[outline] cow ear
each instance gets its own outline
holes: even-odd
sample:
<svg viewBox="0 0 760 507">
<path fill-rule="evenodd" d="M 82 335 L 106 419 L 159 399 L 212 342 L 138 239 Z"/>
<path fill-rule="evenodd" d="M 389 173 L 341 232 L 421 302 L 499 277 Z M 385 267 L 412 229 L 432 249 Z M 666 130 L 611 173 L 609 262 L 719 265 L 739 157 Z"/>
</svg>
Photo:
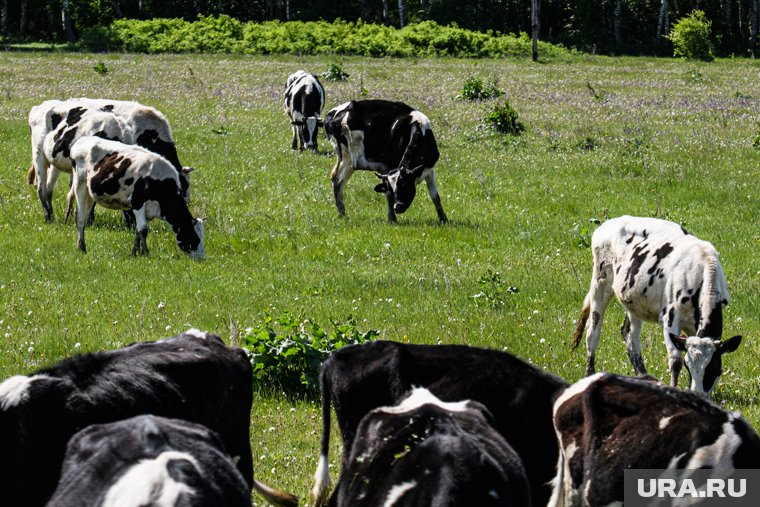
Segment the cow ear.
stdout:
<svg viewBox="0 0 760 507">
<path fill-rule="evenodd" d="M 374 187 L 374 191 L 380 193 L 386 193 L 387 191 L 387 187 L 385 182 L 381 182 L 383 183 L 380 183 Z"/>
<path fill-rule="evenodd" d="M 188 174 L 194 171 L 195 169 L 194 167 L 184 166 L 186 167 L 182 167 L 182 173 L 184 174 Z"/>
<path fill-rule="evenodd" d="M 291 121 L 291 123 L 292 125 L 301 126 L 303 125 L 303 121 L 299 120 L 295 120 Z"/>
<path fill-rule="evenodd" d="M 686 352 L 686 339 L 680 336 L 676 336 L 675 334 L 670 333 L 669 337 L 671 341 L 676 348 L 677 349 L 682 352 Z"/>
<path fill-rule="evenodd" d="M 738 347 L 742 340 L 742 336 L 738 335 L 727 340 L 720 342 L 717 348 L 720 353 L 729 353 L 735 351 Z"/>
</svg>

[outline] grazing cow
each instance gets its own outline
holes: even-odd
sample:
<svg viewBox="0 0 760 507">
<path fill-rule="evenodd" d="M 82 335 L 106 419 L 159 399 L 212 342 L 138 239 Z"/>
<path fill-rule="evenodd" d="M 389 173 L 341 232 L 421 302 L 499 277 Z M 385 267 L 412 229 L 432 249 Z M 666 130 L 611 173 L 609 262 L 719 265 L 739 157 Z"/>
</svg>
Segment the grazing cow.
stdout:
<svg viewBox="0 0 760 507">
<path fill-rule="evenodd" d="M 585 327 L 588 359 L 587 376 L 595 372 L 595 353 L 599 343 L 604 313 L 614 293 L 628 314 L 621 330 L 635 374 L 647 374 L 641 354 L 640 334 L 643 321 L 659 322 L 664 329 L 664 339 L 668 352 L 672 386 L 677 386 L 683 359 L 679 350 L 686 350 L 686 365 L 691 377 L 691 389 L 708 396 L 721 374 L 721 355 L 736 350 L 741 340 L 741 335 L 721 342 L 723 324 L 722 307 L 729 303 L 729 294 L 717 251 L 709 242 L 699 240 L 675 223 L 659 219 L 623 216 L 606 221 L 592 235 L 593 271 L 590 288 L 585 298 L 580 318 L 573 336 L 575 350 Z M 683 329 L 692 336 L 684 340 L 678 336 Z"/>
<path fill-rule="evenodd" d="M 527 507 L 531 505 L 529 484 L 519 457 L 492 426 L 492 415 L 482 404 L 468 400 L 451 403 L 443 402 L 423 388 L 416 388 L 399 405 L 374 409 L 361 419 L 347 465 L 343 471 L 330 501 L 331 506 L 339 507 L 392 505 L 396 507 L 407 506 L 514 506 Z"/>
<path fill-rule="evenodd" d="M 288 77 L 284 97 L 284 105 L 285 111 L 291 121 L 292 129 L 292 149 L 302 149 L 306 148 L 316 151 L 317 147 L 318 127 L 325 126 L 320 117 L 325 101 L 325 94 L 324 89 L 316 75 L 299 70 Z"/>
<path fill-rule="evenodd" d="M 330 404 L 334 405 L 343 445 L 342 466 L 347 468 L 357 429 L 362 418 L 374 408 L 398 404 L 414 386 L 425 387 L 443 401 L 473 400 L 484 405 L 494 417 L 493 426 L 515 450 L 521 459 L 531 485 L 531 497 L 536 505 L 545 504 L 551 494 L 547 484 L 553 476 L 558 450 L 551 418 L 553 400 L 567 385 L 563 380 L 544 372 L 505 352 L 457 345 L 410 345 L 387 341 L 376 341 L 365 344 L 346 347 L 333 352 L 323 364 L 320 375 L 323 428 L 320 455 L 312 496 L 316 502 L 324 503 L 329 492 L 328 456 L 330 432 Z"/>
<path fill-rule="evenodd" d="M 147 221 L 157 217 L 167 221 L 171 225 L 180 249 L 195 259 L 205 259 L 203 220 L 193 218 L 181 193 L 181 186 L 177 172 L 166 159 L 139 146 L 131 146 L 94 137 L 86 137 L 79 140 L 72 148 L 71 153 L 76 165 L 71 192 L 75 192 L 77 204 L 78 247 L 86 253 L 84 230 L 87 215 L 95 203 L 111 209 L 133 210 L 136 220 L 136 235 L 133 254 L 147 254 Z"/>
<path fill-rule="evenodd" d="M 591 506 L 622 505 L 624 488 L 624 469 L 760 469 L 760 436 L 736 413 L 727 413 L 695 393 L 668 387 L 650 380 L 600 373 L 581 380 L 569 387 L 554 403 L 554 423 L 560 444 L 560 453 L 550 506 L 586 505 Z"/>
<path fill-rule="evenodd" d="M 64 124 L 67 146 L 70 147 L 75 137 L 97 134 L 77 131 L 83 127 L 79 122 L 84 112 L 90 110 L 111 113 L 126 121 L 133 131 L 133 142 L 167 158 L 179 174 L 185 198 L 189 201 L 189 174 L 194 168 L 182 166 L 179 161 L 168 121 L 160 111 L 136 102 L 99 99 L 77 98 L 63 101 L 57 100 L 49 100 L 31 108 L 28 118 L 31 135 L 32 161 L 28 174 L 28 184 L 36 184 L 39 197 L 47 220 L 52 220 L 52 194 L 58 175 L 55 171 L 47 172 L 51 161 L 45 154 L 45 141 L 52 132 L 60 128 Z M 118 139 L 126 143 L 127 139 Z"/>
<path fill-rule="evenodd" d="M 0 384 L 0 488 L 3 493 L 3 502 L 16 506 L 44 505 L 56 487 L 67 442 L 77 432 L 90 425 L 108 423 L 143 414 L 182 419 L 203 425 L 218 434 L 228 454 L 237 460 L 237 468 L 247 483 L 259 490 L 254 479 L 249 436 L 250 413 L 252 404 L 252 370 L 250 362 L 243 350 L 226 347 L 218 336 L 192 329 L 180 335 L 155 342 L 137 343 L 118 350 L 77 355 L 28 376 L 13 376 Z"/>
<path fill-rule="evenodd" d="M 46 505 L 50 507 L 80 507 L 85 499 L 88 505 L 131 505 L 196 506 L 221 505 L 233 507 L 251 507 L 250 487 L 227 454 L 218 435 L 204 426 L 177 419 L 171 419 L 149 415 L 141 415 L 129 419 L 111 423 L 91 425 L 75 434 L 68 443 L 58 487 Z"/>
<path fill-rule="evenodd" d="M 386 194 L 388 205 L 388 221 L 396 222 L 396 213 L 403 213 L 411 204 L 416 194 L 416 186 L 424 180 L 441 222 L 447 222 L 436 184 L 434 166 L 440 156 L 429 120 L 425 115 L 403 103 L 380 100 L 365 100 L 345 103 L 329 111 L 325 120 L 325 131 L 336 152 L 337 160 L 331 176 L 338 215 L 344 216 L 343 188 L 355 170 L 374 170 L 383 181 L 374 188 L 378 192 Z"/>
</svg>

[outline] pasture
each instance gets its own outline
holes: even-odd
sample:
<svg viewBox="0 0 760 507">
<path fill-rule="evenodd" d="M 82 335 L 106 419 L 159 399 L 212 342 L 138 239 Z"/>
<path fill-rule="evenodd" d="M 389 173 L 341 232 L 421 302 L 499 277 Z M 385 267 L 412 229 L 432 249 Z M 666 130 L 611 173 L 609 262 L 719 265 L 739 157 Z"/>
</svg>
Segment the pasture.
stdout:
<svg viewBox="0 0 760 507">
<path fill-rule="evenodd" d="M 38 53 L 0 54 L 0 341 L 0 376 L 24 373 L 73 353 L 119 347 L 138 340 L 155 340 L 196 326 L 232 340 L 266 313 L 291 312 L 325 326 L 353 315 L 360 329 L 378 328 L 382 338 L 419 343 L 455 343 L 505 349 L 573 382 L 585 373 L 585 350 L 570 351 L 570 340 L 591 275 L 590 221 L 627 214 L 673 219 L 719 250 L 732 299 L 724 314 L 724 336 L 744 335 L 740 349 L 724 358 L 724 373 L 713 399 L 725 408 L 740 411 L 755 428 L 760 428 L 760 227 L 760 150 L 752 146 L 760 131 L 760 62 L 722 59 L 706 65 L 669 59 L 582 57 L 539 64 L 514 60 L 402 59 Z M 46 99 L 82 96 L 134 100 L 156 107 L 169 117 L 182 164 L 197 167 L 191 178 L 191 212 L 206 217 L 206 261 L 194 262 L 180 252 L 169 227 L 156 220 L 149 223 L 149 257 L 131 257 L 133 233 L 121 226 L 119 213 L 98 208 L 95 224 L 87 229 L 87 255 L 76 250 L 76 226 L 62 223 L 68 177 L 61 177 L 54 195 L 55 222 L 46 225 L 36 193 L 25 181 L 31 153 L 27 117 L 30 108 Z M 372 192 L 377 180 L 371 173 L 356 173 L 344 190 L 347 218 L 337 217 L 329 176 L 335 158 L 321 130 L 317 155 L 290 150 L 290 127 L 282 107 L 285 78 L 299 67 L 318 74 L 337 61 L 350 76 L 346 82 L 325 82 L 326 110 L 356 97 L 402 100 L 429 115 L 442 155 L 435 169 L 443 205 L 451 222 L 441 227 L 424 186 L 397 225 L 386 224 L 385 196 Z M 256 478 L 307 499 L 317 458 L 320 426 L 318 404 L 290 398 L 266 386 L 258 388 L 251 419 Z M 520 137 L 496 135 L 480 124 L 493 103 L 455 101 L 469 75 L 496 80 L 526 127 Z M 608 310 L 597 359 L 597 371 L 633 373 L 619 331 L 624 313 L 615 301 Z M 669 378 L 661 328 L 645 323 L 642 333 L 643 357 L 650 373 L 664 380 Z M 336 436 L 332 462 L 338 464 Z"/>
</svg>

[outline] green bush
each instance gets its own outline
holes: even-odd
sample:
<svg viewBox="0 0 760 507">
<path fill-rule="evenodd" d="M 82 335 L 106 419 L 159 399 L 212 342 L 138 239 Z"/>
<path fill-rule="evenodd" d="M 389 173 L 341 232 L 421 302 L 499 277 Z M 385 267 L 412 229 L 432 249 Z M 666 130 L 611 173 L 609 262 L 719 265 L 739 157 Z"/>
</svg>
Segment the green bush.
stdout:
<svg viewBox="0 0 760 507">
<path fill-rule="evenodd" d="M 759 129 L 753 140 L 753 144 L 752 145 L 755 149 L 760 150 L 760 131 Z"/>
<path fill-rule="evenodd" d="M 297 318 L 290 314 L 283 314 L 276 317 L 266 313 L 261 324 L 247 328 L 242 339 L 243 347 L 250 352 L 254 381 L 265 386 L 278 388 L 291 395 L 300 395 L 313 396 L 319 393 L 319 373 L 322 363 L 330 352 L 345 346 L 364 343 L 379 337 L 379 332 L 373 329 L 363 332 L 358 329 L 355 320 L 350 316 L 342 323 L 331 321 L 332 331 L 326 330 L 311 319 Z"/>
<path fill-rule="evenodd" d="M 322 73 L 322 77 L 326 80 L 331 81 L 343 81 L 347 80 L 350 75 L 342 69 L 342 67 L 338 64 L 330 64 L 327 69 L 327 70 Z"/>
<path fill-rule="evenodd" d="M 524 131 L 524 125 L 518 120 L 518 114 L 506 99 L 503 104 L 494 104 L 493 108 L 484 116 L 484 122 L 496 131 L 501 133 L 505 133 L 513 135 L 518 135 Z"/>
<path fill-rule="evenodd" d="M 699 10 L 694 10 L 687 16 L 675 22 L 668 38 L 673 42 L 674 48 L 674 56 L 707 61 L 712 61 L 714 57 L 710 40 L 711 30 L 711 22 L 706 17 L 703 11 Z"/>
<path fill-rule="evenodd" d="M 519 292 L 518 287 L 510 286 L 505 288 L 499 272 L 488 269 L 477 281 L 480 291 L 472 297 L 478 307 L 484 306 L 495 310 L 504 308 L 506 304 L 505 297 L 511 294 L 515 294 Z"/>
<path fill-rule="evenodd" d="M 409 25 L 399 30 L 389 26 L 358 21 L 348 22 L 339 19 L 334 22 L 270 21 L 260 23 L 248 22 L 244 23 L 225 15 L 215 16 L 202 16 L 194 21 L 156 18 L 149 20 L 117 19 L 109 27 L 96 27 L 90 30 L 80 43 L 87 50 L 120 50 L 132 52 L 155 53 L 209 52 L 216 53 L 322 55 L 342 55 L 416 57 L 438 56 L 479 57 L 529 56 L 531 52 L 530 40 L 525 33 L 518 36 L 476 32 L 453 26 L 441 26 L 431 20 Z M 546 57 L 569 55 L 570 51 L 561 46 L 540 42 L 539 51 Z"/>
<path fill-rule="evenodd" d="M 483 82 L 479 77 L 471 77 L 466 80 L 461 93 L 456 98 L 462 100 L 476 101 L 485 100 L 491 98 L 495 98 L 504 95 L 504 92 L 498 89 L 496 81 Z"/>
</svg>

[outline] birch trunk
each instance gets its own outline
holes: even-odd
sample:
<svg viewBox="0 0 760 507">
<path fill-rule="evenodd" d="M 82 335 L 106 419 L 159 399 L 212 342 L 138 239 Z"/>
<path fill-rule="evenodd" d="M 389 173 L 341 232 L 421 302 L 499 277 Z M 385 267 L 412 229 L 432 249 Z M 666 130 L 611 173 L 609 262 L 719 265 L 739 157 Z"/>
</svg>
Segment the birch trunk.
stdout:
<svg viewBox="0 0 760 507">
<path fill-rule="evenodd" d="M 62 24 L 65 40 L 70 43 L 74 41 L 74 35 L 71 23 L 70 6 L 70 0 L 63 0 L 62 5 Z"/>
<path fill-rule="evenodd" d="M 616 0 L 615 3 L 613 17 L 613 30 L 614 34 L 615 44 L 617 51 L 621 50 L 623 45 L 622 26 L 622 0 Z"/>
<path fill-rule="evenodd" d="M 401 29 L 405 26 L 406 7 L 406 3 L 405 0 L 398 0 L 399 23 Z"/>
<path fill-rule="evenodd" d="M 384 24 L 388 25 L 390 24 L 388 0 L 383 0 L 382 3 L 382 17 Z"/>
<path fill-rule="evenodd" d="M 669 33 L 668 18 L 669 7 L 668 0 L 661 0 L 660 12 L 659 13 L 657 31 L 657 40 L 659 44 L 663 35 L 667 35 Z"/>
<path fill-rule="evenodd" d="M 537 62 L 538 60 L 538 42 L 540 23 L 540 0 L 532 0 L 532 17 L 531 21 L 532 35 L 532 61 Z"/>
<path fill-rule="evenodd" d="M 21 8 L 19 28 L 19 34 L 21 38 L 24 38 L 26 34 L 26 29 L 28 9 L 28 0 L 21 0 Z"/>
</svg>

